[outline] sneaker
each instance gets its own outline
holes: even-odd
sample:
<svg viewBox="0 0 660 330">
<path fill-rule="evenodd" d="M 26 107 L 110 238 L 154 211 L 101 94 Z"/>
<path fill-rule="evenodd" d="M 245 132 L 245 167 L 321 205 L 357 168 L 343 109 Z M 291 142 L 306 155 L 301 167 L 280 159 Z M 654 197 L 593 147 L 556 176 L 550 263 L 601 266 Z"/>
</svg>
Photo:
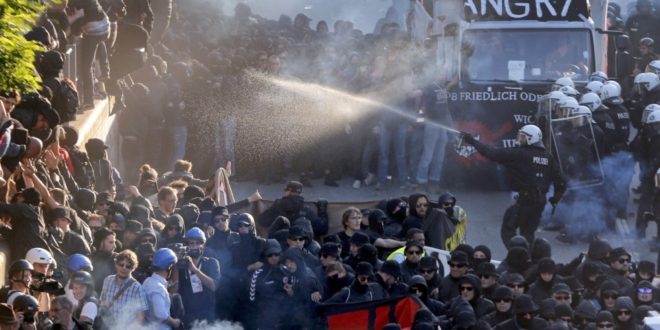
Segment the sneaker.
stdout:
<svg viewBox="0 0 660 330">
<path fill-rule="evenodd" d="M 355 189 L 360 189 L 361 187 L 361 181 L 359 180 L 355 180 L 352 186 Z"/>
<path fill-rule="evenodd" d="M 376 178 L 374 174 L 372 173 L 368 173 L 367 177 L 364 180 L 365 185 L 369 186 L 374 183 L 374 181 Z"/>
</svg>

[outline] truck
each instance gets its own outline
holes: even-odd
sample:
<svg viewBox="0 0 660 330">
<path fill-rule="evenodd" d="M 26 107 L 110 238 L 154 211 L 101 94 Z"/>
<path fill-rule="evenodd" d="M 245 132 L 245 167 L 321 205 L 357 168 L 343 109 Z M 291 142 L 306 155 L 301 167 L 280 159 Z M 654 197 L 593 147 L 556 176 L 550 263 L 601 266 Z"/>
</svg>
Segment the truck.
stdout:
<svg viewBox="0 0 660 330">
<path fill-rule="evenodd" d="M 433 4 L 433 36 L 437 42 L 437 61 L 448 77 L 453 77 L 459 82 L 448 90 L 449 107 L 454 121 L 454 128 L 474 134 L 482 142 L 499 147 L 508 148 L 516 146 L 516 135 L 519 128 L 527 124 L 534 124 L 539 101 L 550 91 L 555 80 L 561 77 L 569 77 L 574 80 L 578 89 L 587 83 L 590 75 L 597 71 L 607 72 L 608 56 L 616 56 L 607 53 L 608 31 L 606 32 L 607 0 L 436 0 Z M 457 153 L 450 153 L 458 160 L 450 163 L 459 168 L 451 169 L 455 183 L 464 182 L 468 185 L 477 184 L 483 188 L 485 182 L 497 189 L 506 186 L 502 175 L 495 176 L 501 180 L 493 180 L 493 173 L 502 169 L 475 152 L 473 147 L 463 145 L 456 148 Z"/>
</svg>

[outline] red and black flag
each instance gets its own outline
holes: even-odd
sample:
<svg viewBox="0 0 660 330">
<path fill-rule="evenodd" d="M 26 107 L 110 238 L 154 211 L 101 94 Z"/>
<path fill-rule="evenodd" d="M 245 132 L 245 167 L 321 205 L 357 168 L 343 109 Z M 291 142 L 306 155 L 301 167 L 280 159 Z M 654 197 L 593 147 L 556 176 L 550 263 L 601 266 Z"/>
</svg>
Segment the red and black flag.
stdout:
<svg viewBox="0 0 660 330">
<path fill-rule="evenodd" d="M 415 296 L 406 296 L 395 298 L 368 302 L 349 304 L 329 304 L 320 306 L 320 313 L 325 316 L 327 323 L 327 329 L 331 330 L 335 329 L 340 330 L 362 329 L 378 330 L 388 323 L 399 323 L 402 329 L 410 328 L 417 310 L 424 307 L 423 303 Z"/>
</svg>

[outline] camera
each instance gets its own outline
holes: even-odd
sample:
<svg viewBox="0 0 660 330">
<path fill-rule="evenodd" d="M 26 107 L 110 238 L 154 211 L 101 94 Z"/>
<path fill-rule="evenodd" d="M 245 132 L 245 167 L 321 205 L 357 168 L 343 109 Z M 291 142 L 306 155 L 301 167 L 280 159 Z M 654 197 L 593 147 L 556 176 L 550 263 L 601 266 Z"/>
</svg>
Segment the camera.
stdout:
<svg viewBox="0 0 660 330">
<path fill-rule="evenodd" d="M 35 273 L 33 276 L 37 283 L 40 283 L 37 285 L 30 285 L 30 289 L 39 292 L 43 292 L 50 293 L 54 294 L 63 292 L 63 287 L 57 279 L 63 279 L 63 275 L 61 271 L 56 271 L 50 276 L 40 273 Z"/>
<path fill-rule="evenodd" d="M 180 269 L 188 269 L 188 261 L 185 257 L 189 255 L 189 251 L 188 247 L 181 243 L 174 243 L 167 246 L 176 254 L 178 260 L 177 264 L 177 268 Z"/>
</svg>

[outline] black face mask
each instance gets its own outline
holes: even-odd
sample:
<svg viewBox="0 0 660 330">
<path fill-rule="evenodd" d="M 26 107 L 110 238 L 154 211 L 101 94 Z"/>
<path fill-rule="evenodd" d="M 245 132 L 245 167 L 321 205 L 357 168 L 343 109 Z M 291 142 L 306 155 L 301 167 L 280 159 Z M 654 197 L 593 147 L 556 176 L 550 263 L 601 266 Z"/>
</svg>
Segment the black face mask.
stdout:
<svg viewBox="0 0 660 330">
<path fill-rule="evenodd" d="M 526 318 L 522 315 L 516 315 L 516 320 L 519 326 L 526 329 L 529 329 L 533 322 L 533 317 L 529 319 Z"/>
<path fill-rule="evenodd" d="M 449 217 L 453 217 L 454 213 L 454 208 L 452 207 L 445 207 L 447 208 L 443 208 Z"/>
<path fill-rule="evenodd" d="M 331 292 L 335 292 L 338 291 L 345 286 L 344 279 L 340 278 L 339 277 L 338 275 L 334 275 L 327 278 L 328 284 L 329 287 Z"/>
</svg>

